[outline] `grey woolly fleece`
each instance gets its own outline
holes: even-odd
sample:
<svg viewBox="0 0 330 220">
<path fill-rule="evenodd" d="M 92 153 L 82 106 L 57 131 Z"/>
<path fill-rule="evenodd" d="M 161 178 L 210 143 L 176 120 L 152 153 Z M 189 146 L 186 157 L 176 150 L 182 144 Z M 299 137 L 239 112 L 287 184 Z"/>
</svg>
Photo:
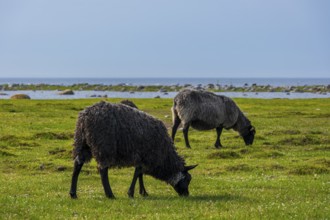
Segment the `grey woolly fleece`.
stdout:
<svg viewBox="0 0 330 220">
<path fill-rule="evenodd" d="M 227 129 L 231 129 L 232 128 L 240 133 L 241 135 L 245 133 L 246 128 L 251 125 L 250 121 L 247 119 L 238 107 L 233 100 L 228 97 L 220 95 L 205 91 L 189 89 L 184 89 L 177 94 L 174 99 L 174 104 L 172 109 L 173 115 L 177 114 L 184 124 L 190 122 L 192 127 L 198 130 L 207 130 L 215 128 L 221 126 Z"/>
<path fill-rule="evenodd" d="M 89 162 L 93 156 L 101 168 L 108 167 L 120 167 L 141 166 L 144 173 L 165 181 L 169 180 L 175 174 L 184 170 L 185 161 L 177 153 L 165 126 L 161 121 L 141 111 L 127 106 L 123 104 L 112 104 L 103 101 L 91 106 L 80 112 L 76 126 L 74 142 L 73 158 L 84 158 L 85 162 Z"/>
</svg>

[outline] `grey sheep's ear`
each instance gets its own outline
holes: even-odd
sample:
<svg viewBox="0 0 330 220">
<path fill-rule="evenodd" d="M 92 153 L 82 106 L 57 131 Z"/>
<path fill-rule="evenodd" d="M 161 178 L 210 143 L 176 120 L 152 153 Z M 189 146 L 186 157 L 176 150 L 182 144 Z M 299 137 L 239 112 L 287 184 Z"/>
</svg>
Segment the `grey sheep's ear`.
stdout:
<svg viewBox="0 0 330 220">
<path fill-rule="evenodd" d="M 188 171 L 195 168 L 195 167 L 199 165 L 197 163 L 196 165 L 186 166 L 185 167 L 185 171 Z"/>
</svg>

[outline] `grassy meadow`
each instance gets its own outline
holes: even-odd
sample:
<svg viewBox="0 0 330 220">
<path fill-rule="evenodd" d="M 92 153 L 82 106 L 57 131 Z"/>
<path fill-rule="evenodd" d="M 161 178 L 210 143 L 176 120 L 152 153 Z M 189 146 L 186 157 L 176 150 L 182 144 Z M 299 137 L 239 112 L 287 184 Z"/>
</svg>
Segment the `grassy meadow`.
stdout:
<svg viewBox="0 0 330 220">
<path fill-rule="evenodd" d="M 178 152 L 185 158 L 188 165 L 199 164 L 199 166 L 190 172 L 193 178 L 190 185 L 190 195 L 187 199 L 179 197 L 170 185 L 148 176 L 145 177 L 145 185 L 150 197 L 141 197 L 136 189 L 135 199 L 128 198 L 127 193 L 133 174 L 134 168 L 114 169 L 109 170 L 109 180 L 116 199 L 111 201 L 105 197 L 95 161 L 84 165 L 78 181 L 78 200 L 69 199 L 69 191 L 73 164 L 71 157 L 74 130 L 78 112 L 90 105 L 99 101 L 99 99 L 85 99 L 81 100 L 0 100 L 0 219 L 330 219 L 330 99 L 311 99 L 299 100 L 277 99 L 235 99 L 236 103 L 252 122 L 257 131 L 254 145 L 247 147 L 236 132 L 224 130 L 221 137 L 224 148 L 218 150 L 213 147 L 216 136 L 215 130 L 202 132 L 191 129 L 189 134 L 192 149 L 185 149 L 182 131 L 178 131 L 175 142 Z M 140 109 L 164 121 L 170 132 L 172 99 L 132 99 Z M 118 102 L 122 99 L 110 99 L 106 101 Z"/>
</svg>

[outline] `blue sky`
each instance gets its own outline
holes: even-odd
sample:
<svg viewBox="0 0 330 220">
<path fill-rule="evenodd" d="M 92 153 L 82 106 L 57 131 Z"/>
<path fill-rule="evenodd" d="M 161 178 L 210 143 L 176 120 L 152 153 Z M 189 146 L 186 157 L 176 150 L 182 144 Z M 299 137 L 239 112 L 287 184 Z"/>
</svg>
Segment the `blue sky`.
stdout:
<svg viewBox="0 0 330 220">
<path fill-rule="evenodd" d="M 138 0 L 117 1 L 105 0 L 58 0 L 54 1 L 34 0 L 18 0 L 12 1 L 0 0 L 0 77 L 330 77 L 330 0 L 209 0 Z"/>
</svg>

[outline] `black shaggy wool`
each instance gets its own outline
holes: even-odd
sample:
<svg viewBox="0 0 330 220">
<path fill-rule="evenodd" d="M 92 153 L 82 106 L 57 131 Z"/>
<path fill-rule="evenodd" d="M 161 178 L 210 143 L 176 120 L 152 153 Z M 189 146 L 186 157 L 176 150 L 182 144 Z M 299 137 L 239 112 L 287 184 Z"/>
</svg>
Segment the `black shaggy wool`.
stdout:
<svg viewBox="0 0 330 220">
<path fill-rule="evenodd" d="M 89 162 L 93 156 L 101 168 L 110 167 L 134 167 L 141 166 L 144 173 L 165 181 L 172 177 L 175 174 L 184 170 L 185 161 L 177 153 L 165 126 L 161 121 L 137 109 L 132 108 L 122 104 L 112 104 L 103 101 L 91 106 L 80 112 L 76 126 L 74 142 L 73 158 L 83 158 L 85 162 Z"/>
</svg>

